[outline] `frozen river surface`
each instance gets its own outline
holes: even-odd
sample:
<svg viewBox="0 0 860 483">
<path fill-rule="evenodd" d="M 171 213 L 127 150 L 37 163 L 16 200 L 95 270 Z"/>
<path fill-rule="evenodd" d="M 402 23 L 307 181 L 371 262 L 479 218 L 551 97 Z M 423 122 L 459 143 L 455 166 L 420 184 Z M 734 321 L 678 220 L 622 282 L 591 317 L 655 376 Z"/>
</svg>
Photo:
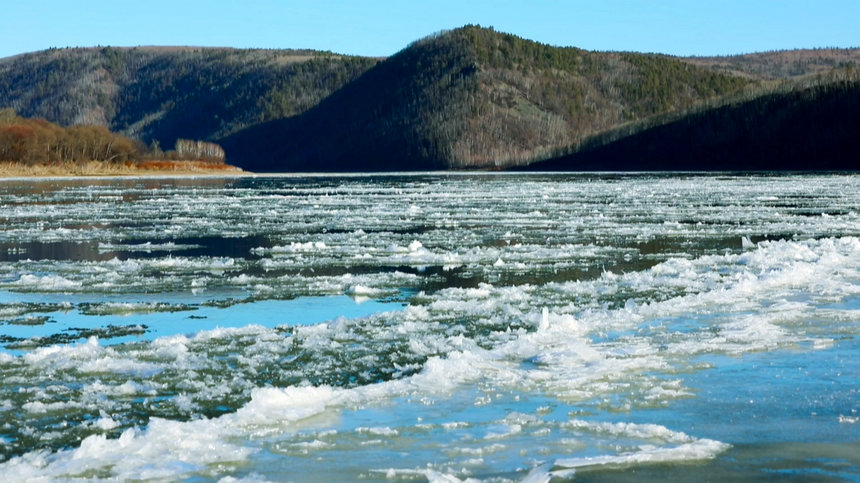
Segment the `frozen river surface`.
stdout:
<svg viewBox="0 0 860 483">
<path fill-rule="evenodd" d="M 718 480 L 748 478 L 860 480 L 860 177 L 853 175 L 716 176 L 696 175 L 428 175 L 211 179 L 26 180 L 0 181 L 0 473 L 5 481 L 86 478 L 252 481 L 382 481 Z"/>
</svg>

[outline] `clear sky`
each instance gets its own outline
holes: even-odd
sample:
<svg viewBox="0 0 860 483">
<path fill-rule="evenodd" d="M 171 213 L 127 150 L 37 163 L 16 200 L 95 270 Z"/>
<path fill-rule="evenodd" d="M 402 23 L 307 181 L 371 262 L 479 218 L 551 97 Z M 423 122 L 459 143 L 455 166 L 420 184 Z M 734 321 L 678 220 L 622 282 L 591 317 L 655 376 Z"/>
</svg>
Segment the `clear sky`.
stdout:
<svg viewBox="0 0 860 483">
<path fill-rule="evenodd" d="M 0 6 L 0 57 L 53 47 L 168 45 L 222 46 L 249 48 L 307 48 L 359 55 L 388 56 L 405 47 L 409 42 L 435 32 L 474 23 L 553 45 L 572 46 L 593 50 L 622 50 L 687 55 L 713 55 L 814 47 L 860 47 L 860 0 L 432 0 L 4 0 Z"/>
</svg>

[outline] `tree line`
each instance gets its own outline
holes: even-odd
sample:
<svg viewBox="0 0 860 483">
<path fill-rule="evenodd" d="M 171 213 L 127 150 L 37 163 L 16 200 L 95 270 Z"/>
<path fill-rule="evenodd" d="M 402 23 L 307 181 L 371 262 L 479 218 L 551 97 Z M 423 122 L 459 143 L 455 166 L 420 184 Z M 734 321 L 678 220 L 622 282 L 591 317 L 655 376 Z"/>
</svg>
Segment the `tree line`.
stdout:
<svg viewBox="0 0 860 483">
<path fill-rule="evenodd" d="M 112 132 L 103 126 L 81 125 L 65 127 L 40 119 L 31 119 L 20 117 L 11 109 L 0 109 L 0 161 L 15 162 L 29 165 L 68 162 L 78 163 L 92 161 L 98 161 L 110 163 L 124 163 L 156 159 L 185 160 L 202 160 L 214 163 L 223 163 L 226 157 L 223 149 L 215 143 L 178 139 L 176 145 L 176 149 L 165 152 L 160 149 L 157 143 L 148 146 L 140 141 Z"/>
</svg>

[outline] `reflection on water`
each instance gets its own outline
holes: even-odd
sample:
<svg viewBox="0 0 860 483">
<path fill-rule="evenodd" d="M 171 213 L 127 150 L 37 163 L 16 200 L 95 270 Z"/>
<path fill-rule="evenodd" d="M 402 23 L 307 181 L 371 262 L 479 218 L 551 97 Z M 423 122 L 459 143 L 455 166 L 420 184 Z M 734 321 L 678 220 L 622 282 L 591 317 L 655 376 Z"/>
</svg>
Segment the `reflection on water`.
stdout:
<svg viewBox="0 0 860 483">
<path fill-rule="evenodd" d="M 0 261 L 5 262 L 28 260 L 46 260 L 103 261 L 113 257 L 99 252 L 98 242 L 64 242 L 60 241 L 43 243 L 35 241 L 20 243 L 0 242 Z"/>
<path fill-rule="evenodd" d="M 0 243 L 0 262 L 28 260 L 77 261 L 105 261 L 115 258 L 122 260 L 133 258 L 153 258 L 174 253 L 186 256 L 234 257 L 241 258 L 260 258 L 252 252 L 253 248 L 270 246 L 268 239 L 263 236 L 254 236 L 235 238 L 209 237 L 172 238 L 159 240 L 129 239 L 123 240 L 121 244 L 106 244 L 102 242 L 66 241 L 10 243 Z"/>
</svg>

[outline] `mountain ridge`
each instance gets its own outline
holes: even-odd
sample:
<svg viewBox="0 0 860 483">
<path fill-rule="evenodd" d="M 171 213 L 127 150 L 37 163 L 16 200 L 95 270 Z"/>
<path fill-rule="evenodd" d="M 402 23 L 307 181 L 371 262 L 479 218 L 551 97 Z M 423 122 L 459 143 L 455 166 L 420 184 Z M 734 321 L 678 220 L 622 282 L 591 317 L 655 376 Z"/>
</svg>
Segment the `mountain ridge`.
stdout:
<svg viewBox="0 0 860 483">
<path fill-rule="evenodd" d="M 368 59 L 307 50 L 281 50 L 177 47 L 133 48 L 100 47 L 47 50 L 13 58 L 0 59 L 0 106 L 12 108 L 24 117 L 39 117 L 63 125 L 86 124 L 101 125 L 148 143 L 157 140 L 161 145 L 171 146 L 177 138 L 189 137 L 211 140 L 258 122 L 295 114 L 310 107 L 377 61 Z"/>
<path fill-rule="evenodd" d="M 418 40 L 370 69 L 359 78 L 296 119 L 253 126 L 222 141 L 236 163 L 235 153 L 251 153 L 250 158 L 237 160 L 240 166 L 259 169 L 263 166 L 274 166 L 276 170 L 365 170 L 381 157 L 374 168 L 387 169 L 411 163 L 421 168 L 462 169 L 500 169 L 525 164 L 547 157 L 596 133 L 629 121 L 690 106 L 712 98 L 739 92 L 751 81 L 711 72 L 665 56 L 623 53 L 595 53 L 573 48 L 557 48 L 476 26 L 468 26 Z M 280 131 L 282 141 L 266 151 L 250 151 L 247 146 L 259 146 Z M 339 124 L 326 124 L 326 120 L 339 116 Z"/>
<path fill-rule="evenodd" d="M 626 52 L 596 52 L 570 47 L 554 47 L 472 24 L 419 39 L 388 58 L 367 58 L 307 50 L 285 50 L 146 46 L 55 49 L 0 59 L 0 107 L 13 107 L 21 116 L 42 117 L 62 125 L 99 124 L 151 145 L 171 146 L 178 137 L 223 143 L 231 163 L 259 171 L 363 171 L 431 169 L 506 169 L 565 156 L 603 136 L 648 127 L 704 109 L 725 105 L 730 99 L 760 96 L 782 87 L 860 65 L 860 49 L 813 49 L 716 57 L 684 57 Z"/>
</svg>

